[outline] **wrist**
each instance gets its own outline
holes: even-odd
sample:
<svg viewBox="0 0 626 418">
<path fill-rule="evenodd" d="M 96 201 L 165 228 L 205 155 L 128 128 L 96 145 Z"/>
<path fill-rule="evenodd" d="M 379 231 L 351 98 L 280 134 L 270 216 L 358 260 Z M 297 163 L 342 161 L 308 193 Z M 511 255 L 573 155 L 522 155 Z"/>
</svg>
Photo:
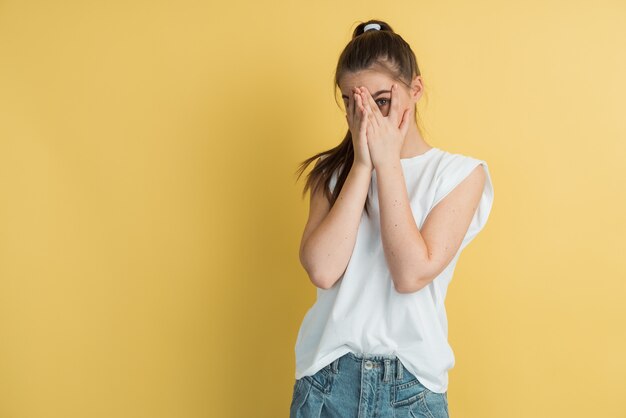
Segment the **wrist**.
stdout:
<svg viewBox="0 0 626 418">
<path fill-rule="evenodd" d="M 373 171 L 374 167 L 372 164 L 368 165 L 364 163 L 355 161 L 352 165 L 351 171 L 353 171 L 365 174 L 369 174 Z"/>
<path fill-rule="evenodd" d="M 376 170 L 379 171 L 384 171 L 396 168 L 401 168 L 401 162 L 399 157 L 391 157 L 393 158 L 388 158 L 377 162 L 375 165 Z"/>
<path fill-rule="evenodd" d="M 373 166 L 371 158 L 369 161 L 359 158 L 355 155 L 352 161 L 352 167 L 357 167 L 373 169 Z"/>
</svg>

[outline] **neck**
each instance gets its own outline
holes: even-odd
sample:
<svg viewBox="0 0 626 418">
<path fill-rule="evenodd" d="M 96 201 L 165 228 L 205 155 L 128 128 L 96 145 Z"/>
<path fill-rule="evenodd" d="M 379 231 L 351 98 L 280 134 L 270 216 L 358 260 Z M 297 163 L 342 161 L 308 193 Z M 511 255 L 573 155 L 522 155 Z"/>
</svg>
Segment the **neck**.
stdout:
<svg viewBox="0 0 626 418">
<path fill-rule="evenodd" d="M 418 130 L 416 123 L 412 122 L 410 125 L 409 129 L 405 138 L 401 152 L 401 158 L 410 158 L 424 153 L 433 147 L 425 142 Z"/>
</svg>

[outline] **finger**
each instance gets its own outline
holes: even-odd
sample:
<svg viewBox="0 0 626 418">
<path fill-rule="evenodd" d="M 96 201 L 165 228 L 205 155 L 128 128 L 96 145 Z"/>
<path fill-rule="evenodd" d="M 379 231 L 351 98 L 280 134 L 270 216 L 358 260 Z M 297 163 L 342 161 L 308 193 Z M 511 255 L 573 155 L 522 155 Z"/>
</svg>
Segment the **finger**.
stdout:
<svg viewBox="0 0 626 418">
<path fill-rule="evenodd" d="M 358 117 L 357 112 L 358 114 L 358 109 L 356 103 L 356 97 L 353 95 L 354 96 L 349 99 L 350 107 L 351 123 L 353 124 L 350 126 L 358 124 Z"/>
<path fill-rule="evenodd" d="M 367 119 L 367 111 L 363 104 L 362 99 L 360 94 L 356 94 L 356 96 L 355 100 L 357 105 L 356 104 L 357 109 L 356 112 L 358 116 L 357 117 L 358 122 L 359 122 L 364 119 Z"/>
<path fill-rule="evenodd" d="M 365 132 L 369 118 L 367 117 L 366 110 L 363 106 L 361 106 L 360 115 L 361 113 L 360 124 L 360 128 L 361 132 Z M 360 102 L 360 98 L 359 96 L 359 100 Z"/>
<path fill-rule="evenodd" d="M 371 120 L 373 122 L 371 123 L 376 123 L 374 114 L 369 101 L 366 97 L 366 94 L 364 88 L 360 96 L 360 101 L 365 111 L 364 117 Z"/>
<path fill-rule="evenodd" d="M 353 100 L 349 97 L 348 96 L 347 112 L 348 118 L 351 123 L 354 119 L 354 107 Z"/>
<path fill-rule="evenodd" d="M 348 97 L 348 101 L 346 105 L 346 112 L 345 116 L 349 126 L 351 125 L 351 114 L 352 112 L 350 100 Z"/>
<path fill-rule="evenodd" d="M 384 118 L 378 107 L 378 106 L 373 98 L 367 89 L 368 88 L 363 88 L 365 92 L 365 99 L 367 103 L 369 103 L 372 114 L 376 124 L 379 125 L 383 123 L 383 118 Z"/>
<path fill-rule="evenodd" d="M 364 113 L 367 118 L 373 118 L 373 114 L 369 100 L 368 101 L 365 89 L 366 88 L 362 88 L 360 91 L 360 102 L 363 107 L 365 111 Z"/>
<path fill-rule="evenodd" d="M 361 115 L 359 101 L 360 97 L 359 93 L 355 91 L 353 94 L 353 113 L 354 117 L 357 122 L 360 120 Z"/>
<path fill-rule="evenodd" d="M 403 138 L 405 137 L 408 131 L 410 124 L 411 117 L 411 113 L 409 108 L 407 108 L 403 113 L 402 117 L 402 121 L 399 127 L 401 134 Z"/>
<path fill-rule="evenodd" d="M 396 98 L 397 94 L 397 84 L 395 83 L 391 86 L 390 101 L 391 102 L 390 109 L 388 115 L 397 127 L 400 123 L 400 119 L 401 115 L 398 115 L 399 111 L 399 102 Z"/>
<path fill-rule="evenodd" d="M 374 136 L 376 131 L 377 131 L 377 127 L 375 126 L 375 122 L 372 118 L 367 118 L 366 133 L 366 134 L 368 141 L 368 145 L 371 141 L 368 139 Z"/>
</svg>

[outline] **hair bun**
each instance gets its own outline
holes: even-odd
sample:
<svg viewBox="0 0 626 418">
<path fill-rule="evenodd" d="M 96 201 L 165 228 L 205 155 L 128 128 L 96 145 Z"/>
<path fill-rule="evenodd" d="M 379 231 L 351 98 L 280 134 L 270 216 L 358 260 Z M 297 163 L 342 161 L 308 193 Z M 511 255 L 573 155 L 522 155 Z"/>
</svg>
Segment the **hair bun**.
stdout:
<svg viewBox="0 0 626 418">
<path fill-rule="evenodd" d="M 381 30 L 381 25 L 377 23 L 371 23 L 366 25 L 365 25 L 363 29 L 363 32 L 365 32 L 369 30 Z"/>
<path fill-rule="evenodd" d="M 393 29 L 385 22 L 380 20 L 371 20 L 364 22 L 360 23 L 354 30 L 352 38 L 355 38 L 363 34 L 368 31 L 374 30 L 375 31 L 382 31 L 394 33 Z"/>
</svg>

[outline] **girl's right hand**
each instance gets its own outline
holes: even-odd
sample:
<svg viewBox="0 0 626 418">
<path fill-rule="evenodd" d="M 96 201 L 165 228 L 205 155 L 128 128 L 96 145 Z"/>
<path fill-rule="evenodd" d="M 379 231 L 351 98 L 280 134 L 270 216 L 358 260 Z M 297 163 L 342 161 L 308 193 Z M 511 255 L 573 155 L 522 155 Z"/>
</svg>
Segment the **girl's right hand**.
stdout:
<svg viewBox="0 0 626 418">
<path fill-rule="evenodd" d="M 359 89 L 355 87 L 352 91 L 352 98 L 348 100 L 348 104 L 346 117 L 351 133 L 354 151 L 354 159 L 353 164 L 360 164 L 372 170 L 374 169 L 367 143 L 366 130 L 367 118 L 366 111 L 363 105 Z"/>
</svg>

